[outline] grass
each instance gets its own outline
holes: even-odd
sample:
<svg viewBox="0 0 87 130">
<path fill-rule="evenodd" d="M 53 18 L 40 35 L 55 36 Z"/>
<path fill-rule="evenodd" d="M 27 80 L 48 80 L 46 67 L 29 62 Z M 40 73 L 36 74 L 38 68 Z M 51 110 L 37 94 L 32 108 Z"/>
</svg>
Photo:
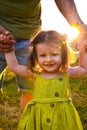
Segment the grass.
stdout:
<svg viewBox="0 0 87 130">
<path fill-rule="evenodd" d="M 84 130 L 87 130 L 87 76 L 85 76 L 85 77 L 77 79 L 71 79 L 71 89 L 73 102 L 79 113 L 83 126 Z"/>
<path fill-rule="evenodd" d="M 3 85 L 3 90 L 0 94 L 0 128 L 1 128 L 0 130 L 17 130 L 17 128 L 19 120 L 21 114 L 20 113 L 20 105 L 19 107 L 20 99 L 20 93 L 18 93 L 17 84 L 16 85 L 14 74 L 12 72 L 8 73 L 9 71 L 10 70 L 5 71 L 7 72 L 5 76 L 5 77 Z"/>
<path fill-rule="evenodd" d="M 20 110 L 19 101 L 20 103 L 20 94 L 17 89 L 17 83 L 16 85 L 14 74 L 7 69 L 6 72 L 6 73 L 3 86 L 3 93 L 0 93 L 0 130 L 17 130 L 18 123 L 21 115 Z M 72 79 L 70 80 L 71 84 L 71 93 L 72 91 L 71 95 L 73 100 L 74 105 L 77 109 L 81 118 L 84 129 L 85 130 L 87 130 L 87 77 L 82 77 L 84 78 L 79 78 L 78 80 L 76 79 Z"/>
</svg>

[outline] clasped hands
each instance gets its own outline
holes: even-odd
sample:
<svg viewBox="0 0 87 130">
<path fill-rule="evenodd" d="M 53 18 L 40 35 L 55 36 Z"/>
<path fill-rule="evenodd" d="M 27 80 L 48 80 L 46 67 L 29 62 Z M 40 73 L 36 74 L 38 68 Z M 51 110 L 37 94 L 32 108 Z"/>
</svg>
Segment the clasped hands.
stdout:
<svg viewBox="0 0 87 130">
<path fill-rule="evenodd" d="M 1 26 L 0 27 L 0 52 L 7 52 L 5 53 L 10 52 L 14 49 L 14 46 L 16 42 L 13 35 L 7 30 Z"/>
</svg>

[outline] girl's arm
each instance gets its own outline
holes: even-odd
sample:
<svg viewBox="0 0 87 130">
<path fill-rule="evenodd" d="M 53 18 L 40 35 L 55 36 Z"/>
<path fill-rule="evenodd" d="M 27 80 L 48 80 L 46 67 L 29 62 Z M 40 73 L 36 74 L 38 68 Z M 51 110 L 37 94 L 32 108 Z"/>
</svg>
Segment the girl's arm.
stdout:
<svg viewBox="0 0 87 130">
<path fill-rule="evenodd" d="M 79 51 L 80 51 L 79 60 L 79 65 L 74 67 L 70 67 L 68 71 L 69 76 L 73 78 L 79 77 L 84 75 L 87 74 L 87 40 L 83 40 L 85 41 L 81 44 Z"/>
<path fill-rule="evenodd" d="M 14 51 L 11 52 L 7 53 L 5 53 L 5 55 L 6 61 L 8 66 L 10 70 L 14 72 L 16 74 L 23 77 L 28 77 L 33 78 L 34 77 L 34 73 L 29 69 L 25 66 L 23 65 L 19 65 L 16 57 Z"/>
</svg>

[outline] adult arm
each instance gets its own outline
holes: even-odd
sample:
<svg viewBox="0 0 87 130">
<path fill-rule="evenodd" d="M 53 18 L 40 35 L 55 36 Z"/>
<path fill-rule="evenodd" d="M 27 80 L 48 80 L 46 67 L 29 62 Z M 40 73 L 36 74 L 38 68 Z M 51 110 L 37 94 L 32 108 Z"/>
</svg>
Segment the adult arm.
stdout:
<svg viewBox="0 0 87 130">
<path fill-rule="evenodd" d="M 77 10 L 74 0 L 55 0 L 55 2 L 59 10 L 68 22 L 70 25 L 81 23 L 83 23 L 83 22 L 80 17 Z"/>
<path fill-rule="evenodd" d="M 76 36 L 76 42 L 77 46 L 80 46 L 83 42 L 85 39 L 86 36 L 87 38 L 87 25 L 85 24 L 84 23 L 80 17 L 75 4 L 74 0 L 54 0 L 58 8 L 61 13 L 65 18 L 70 25 L 72 26 L 76 26 L 78 28 L 80 33 L 79 34 L 77 38 Z"/>
</svg>

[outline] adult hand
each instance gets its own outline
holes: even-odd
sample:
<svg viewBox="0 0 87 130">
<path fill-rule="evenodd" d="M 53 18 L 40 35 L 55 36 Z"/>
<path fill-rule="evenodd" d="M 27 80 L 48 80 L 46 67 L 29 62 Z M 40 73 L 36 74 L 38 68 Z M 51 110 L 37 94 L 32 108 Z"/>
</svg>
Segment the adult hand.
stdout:
<svg viewBox="0 0 87 130">
<path fill-rule="evenodd" d="M 14 39 L 14 38 L 11 34 L 11 33 L 1 26 L 0 27 L 0 35 L 2 35 L 0 38 L 0 52 L 9 52 L 13 50 L 13 47 L 16 42 Z"/>
<path fill-rule="evenodd" d="M 15 49 L 13 47 L 15 43 L 16 43 L 14 39 L 13 39 L 11 40 L 10 40 L 6 42 L 0 42 L 0 52 L 10 52 Z"/>
<path fill-rule="evenodd" d="M 87 25 L 85 24 L 81 24 L 77 25 L 77 27 L 78 28 L 80 33 L 79 34 L 77 38 L 75 39 L 76 41 L 77 46 L 79 47 L 84 43 L 82 42 L 87 41 Z"/>
</svg>

